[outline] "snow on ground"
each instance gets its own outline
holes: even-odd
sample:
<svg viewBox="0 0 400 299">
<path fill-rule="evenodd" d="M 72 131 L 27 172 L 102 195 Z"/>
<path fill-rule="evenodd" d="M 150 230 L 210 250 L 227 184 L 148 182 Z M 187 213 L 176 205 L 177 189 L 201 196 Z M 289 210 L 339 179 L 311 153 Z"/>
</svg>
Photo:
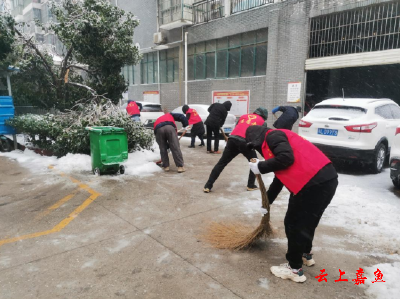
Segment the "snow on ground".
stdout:
<svg viewBox="0 0 400 299">
<path fill-rule="evenodd" d="M 30 150 L 26 149 L 25 151 L 14 151 L 7 153 L 0 153 L 0 155 L 17 161 L 24 167 L 28 168 L 31 172 L 38 173 L 43 173 L 48 172 L 48 167 L 53 165 L 55 169 L 68 174 L 81 173 L 91 173 L 92 169 L 91 164 L 91 158 L 89 155 L 77 154 L 68 154 L 62 158 L 41 156 Z M 149 150 L 139 151 L 129 154 L 127 162 L 121 163 L 126 167 L 125 175 L 134 176 L 145 176 L 152 175 L 153 173 L 161 171 L 161 168 L 156 165 L 154 161 L 159 160 L 160 156 L 158 146 L 154 145 L 154 152 Z"/>
<path fill-rule="evenodd" d="M 356 175 L 339 174 L 339 185 L 335 196 L 325 213 L 321 222 L 325 225 L 329 225 L 337 227 L 342 227 L 351 231 L 366 242 L 375 246 L 387 248 L 390 253 L 400 248 L 400 236 L 398 229 L 400 226 L 400 198 L 393 192 L 393 188 L 388 169 L 385 169 L 382 173 L 375 175 L 364 175 L 360 174 Z"/>
<path fill-rule="evenodd" d="M 380 264 L 369 267 L 365 269 L 365 277 L 369 278 L 366 282 L 368 288 L 365 293 L 372 298 L 381 299 L 398 299 L 400 295 L 400 288 L 399 284 L 400 274 L 400 261 L 392 264 Z M 376 277 L 375 273 L 378 274 L 377 269 L 379 269 L 383 275 L 382 280 L 386 282 L 376 282 L 372 283 L 372 281 L 375 281 Z"/>
<path fill-rule="evenodd" d="M 350 231 L 354 237 L 356 242 L 369 244 L 370 246 L 384 248 L 386 249 L 386 254 L 395 253 L 400 249 L 400 236 L 398 229 L 400 226 L 400 192 L 396 196 L 389 174 L 389 169 L 385 169 L 382 173 L 376 175 L 352 174 L 343 174 L 339 173 L 339 185 L 335 196 L 325 212 L 320 224 L 336 227 L 341 227 Z M 258 218 L 260 214 L 261 198 L 260 193 L 250 193 L 259 200 L 251 199 L 242 202 L 241 208 L 244 214 L 248 217 L 254 216 Z M 289 193 L 285 187 L 278 198 L 273 204 L 273 206 L 282 206 L 286 209 L 288 203 Z M 263 179 L 267 189 L 273 178 L 273 174 L 265 174 Z"/>
</svg>

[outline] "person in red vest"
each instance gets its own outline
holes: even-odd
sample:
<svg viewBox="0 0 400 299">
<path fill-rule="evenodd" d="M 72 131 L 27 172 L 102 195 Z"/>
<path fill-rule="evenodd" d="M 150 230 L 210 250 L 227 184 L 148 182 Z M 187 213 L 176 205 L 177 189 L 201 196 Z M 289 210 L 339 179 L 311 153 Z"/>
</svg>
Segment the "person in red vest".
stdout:
<svg viewBox="0 0 400 299">
<path fill-rule="evenodd" d="M 338 185 L 338 175 L 330 160 L 316 147 L 311 143 L 290 130 L 265 128 L 260 126 L 252 126 L 246 130 L 246 139 L 249 148 L 254 148 L 263 155 L 265 161 L 253 163 L 249 163 L 251 171 L 255 174 L 275 173 L 275 177 L 267 193 L 271 205 L 284 186 L 290 191 L 289 206 L 284 221 L 286 234 L 288 241 L 288 248 L 286 256 L 288 263 L 271 267 L 271 271 L 274 275 L 283 279 L 290 279 L 296 282 L 304 282 L 306 278 L 302 269 L 302 265 L 311 266 L 315 264 L 311 251 L 315 230 L 325 210 L 331 202 Z"/>
<path fill-rule="evenodd" d="M 175 163 L 178 169 L 178 173 L 185 172 L 184 165 L 183 157 L 180 148 L 179 141 L 177 135 L 177 129 L 175 121 L 181 122 L 184 127 L 188 127 L 188 122 L 186 118 L 183 114 L 173 113 L 166 113 L 157 119 L 154 124 L 154 133 L 156 137 L 156 141 L 159 145 L 162 163 L 164 171 L 169 172 L 169 165 L 168 148 L 170 148 Z"/>
<path fill-rule="evenodd" d="M 128 104 L 126 108 L 127 113 L 131 116 L 132 120 L 139 122 L 140 122 L 140 113 L 142 109 L 142 104 L 138 102 L 136 102 L 132 100 L 128 100 Z"/>
<path fill-rule="evenodd" d="M 183 112 L 188 120 L 189 126 L 191 126 L 191 144 L 188 148 L 195 148 L 195 143 L 196 135 L 201 141 L 202 142 L 198 145 L 200 146 L 205 146 L 203 136 L 205 133 L 204 124 L 201 118 L 195 109 L 190 108 L 187 104 L 182 107 Z"/>
<path fill-rule="evenodd" d="M 223 170 L 237 155 L 242 154 L 249 160 L 253 158 L 257 158 L 255 151 L 247 148 L 247 145 L 245 137 L 246 129 L 251 126 L 258 125 L 266 125 L 265 121 L 268 119 L 268 110 L 264 108 L 260 107 L 251 114 L 242 115 L 235 128 L 230 135 L 222 156 L 213 169 L 206 184 L 203 189 L 204 193 L 208 193 L 212 190 L 213 185 Z M 247 185 L 247 190 L 251 191 L 259 189 L 255 184 L 255 176 L 250 170 Z"/>
</svg>

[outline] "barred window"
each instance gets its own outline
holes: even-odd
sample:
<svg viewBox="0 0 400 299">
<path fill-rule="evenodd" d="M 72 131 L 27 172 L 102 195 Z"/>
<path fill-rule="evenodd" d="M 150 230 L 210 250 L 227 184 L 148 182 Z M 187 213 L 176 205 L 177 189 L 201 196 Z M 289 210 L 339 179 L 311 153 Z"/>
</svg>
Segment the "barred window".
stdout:
<svg viewBox="0 0 400 299">
<path fill-rule="evenodd" d="M 318 17 L 311 19 L 309 58 L 323 57 L 347 54 L 368 52 L 395 49 L 399 48 L 400 20 L 400 9 L 399 2 L 393 1 L 342 12 Z"/>
</svg>

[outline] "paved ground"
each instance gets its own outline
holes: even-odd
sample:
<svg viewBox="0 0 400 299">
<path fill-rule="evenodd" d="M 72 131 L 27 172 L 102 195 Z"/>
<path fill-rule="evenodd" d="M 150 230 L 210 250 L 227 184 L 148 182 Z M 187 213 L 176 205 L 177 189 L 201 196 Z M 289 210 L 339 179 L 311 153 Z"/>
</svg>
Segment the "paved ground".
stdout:
<svg viewBox="0 0 400 299">
<path fill-rule="evenodd" d="M 248 171 L 247 160 L 238 157 L 226 170 L 216 184 L 211 194 L 204 194 L 201 189 L 218 157 L 207 155 L 203 149 L 188 150 L 185 139 L 183 146 L 187 172 L 179 175 L 173 166 L 170 173 L 162 173 L 146 178 L 95 177 L 89 173 L 78 173 L 72 177 L 58 173 L 57 169 L 49 169 L 47 174 L 36 175 L 4 157 L 0 157 L 0 299 L 46 298 L 263 298 L 367 298 L 364 294 L 365 287 L 355 286 L 351 281 L 358 268 L 370 266 L 386 261 L 385 257 L 375 257 L 367 254 L 369 249 L 347 239 L 349 234 L 345 229 L 325 226 L 321 224 L 317 231 L 314 250 L 317 266 L 306 269 L 307 280 L 303 285 L 281 280 L 271 275 L 269 267 L 285 262 L 286 242 L 283 225 L 286 204 L 274 205 L 271 214 L 276 233 L 274 239 L 260 242 L 253 249 L 237 252 L 214 249 L 199 241 L 197 237 L 206 224 L 213 220 L 221 221 L 238 220 L 257 226 L 261 218 L 246 212 L 246 202 L 259 201 L 260 193 L 244 191 Z M 334 282 L 338 277 L 338 268 L 345 268 L 350 282 Z M 328 274 L 328 282 L 319 282 L 314 278 L 324 268 Z M 284 201 L 288 194 L 283 193 L 280 200 Z"/>
</svg>

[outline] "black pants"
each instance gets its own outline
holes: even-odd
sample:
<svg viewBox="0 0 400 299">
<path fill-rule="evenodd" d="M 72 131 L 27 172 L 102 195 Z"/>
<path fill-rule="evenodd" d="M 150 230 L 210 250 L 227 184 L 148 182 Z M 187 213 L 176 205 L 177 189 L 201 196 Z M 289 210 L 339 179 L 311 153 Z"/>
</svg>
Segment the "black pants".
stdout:
<svg viewBox="0 0 400 299">
<path fill-rule="evenodd" d="M 284 221 L 286 234 L 288 241 L 288 250 L 286 256 L 290 266 L 294 269 L 302 268 L 302 254 L 311 252 L 315 230 L 325 210 L 330 203 L 336 191 L 338 180 L 337 178 L 309 187 L 305 187 L 296 195 L 291 195 L 289 199 L 289 206 Z"/>
<path fill-rule="evenodd" d="M 195 146 L 195 143 L 196 135 L 193 135 L 192 133 L 191 138 L 191 146 Z M 201 141 L 201 145 L 205 145 L 204 144 L 203 134 L 199 135 L 197 135 Z"/>
<path fill-rule="evenodd" d="M 206 125 L 207 131 L 207 151 L 211 151 L 211 148 L 212 134 L 214 134 L 214 151 L 218 151 L 219 147 L 219 129 L 221 129 L 217 126 L 212 126 Z"/>
<path fill-rule="evenodd" d="M 207 182 L 205 188 L 211 189 L 214 183 L 222 172 L 223 170 L 237 155 L 242 154 L 249 160 L 253 158 L 257 158 L 256 152 L 247 148 L 246 142 L 238 140 L 233 138 L 229 138 L 226 146 L 220 159 L 213 169 Z M 255 177 L 254 173 L 250 170 L 248 180 L 248 187 L 254 186 L 255 182 Z"/>
</svg>

